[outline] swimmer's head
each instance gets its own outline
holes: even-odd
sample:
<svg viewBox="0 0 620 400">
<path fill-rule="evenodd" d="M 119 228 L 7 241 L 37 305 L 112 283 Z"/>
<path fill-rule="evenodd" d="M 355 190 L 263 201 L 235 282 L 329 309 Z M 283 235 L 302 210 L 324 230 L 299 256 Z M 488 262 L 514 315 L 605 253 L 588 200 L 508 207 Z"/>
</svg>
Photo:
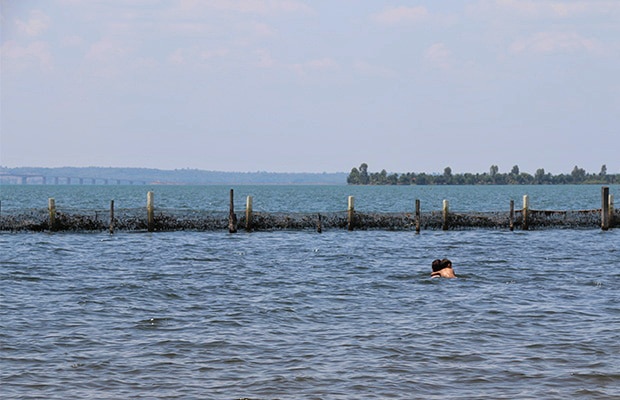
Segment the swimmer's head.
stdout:
<svg viewBox="0 0 620 400">
<path fill-rule="evenodd" d="M 433 271 L 430 276 L 432 277 L 455 278 L 457 278 L 452 268 L 452 262 L 448 259 L 443 259 L 441 260 L 437 259 L 432 262 L 432 267 Z"/>
<path fill-rule="evenodd" d="M 437 259 L 432 262 L 432 268 L 433 272 L 436 272 L 441 270 L 445 268 L 452 268 L 452 264 L 450 260 L 445 258 L 441 260 Z"/>
</svg>

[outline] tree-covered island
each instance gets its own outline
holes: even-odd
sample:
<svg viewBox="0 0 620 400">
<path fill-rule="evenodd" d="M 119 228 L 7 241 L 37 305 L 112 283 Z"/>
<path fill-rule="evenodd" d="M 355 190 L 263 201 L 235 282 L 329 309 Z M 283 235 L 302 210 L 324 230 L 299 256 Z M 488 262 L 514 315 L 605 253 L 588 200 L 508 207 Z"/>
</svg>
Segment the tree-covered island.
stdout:
<svg viewBox="0 0 620 400">
<path fill-rule="evenodd" d="M 473 173 L 453 174 L 451 167 L 445 167 L 443 174 L 433 174 L 408 172 L 400 174 L 394 173 L 388 174 L 384 168 L 381 172 L 369 172 L 367 163 L 362 163 L 359 168 L 353 167 L 347 178 L 347 184 L 352 185 L 504 185 L 537 184 L 611 184 L 620 183 L 620 174 L 608 174 L 606 165 L 602 165 L 600 173 L 588 173 L 582 168 L 575 166 L 570 174 L 551 175 L 542 168 L 537 169 L 534 175 L 521 171 L 517 165 L 513 166 L 509 173 L 500 173 L 497 165 L 492 165 L 488 173 Z"/>
</svg>

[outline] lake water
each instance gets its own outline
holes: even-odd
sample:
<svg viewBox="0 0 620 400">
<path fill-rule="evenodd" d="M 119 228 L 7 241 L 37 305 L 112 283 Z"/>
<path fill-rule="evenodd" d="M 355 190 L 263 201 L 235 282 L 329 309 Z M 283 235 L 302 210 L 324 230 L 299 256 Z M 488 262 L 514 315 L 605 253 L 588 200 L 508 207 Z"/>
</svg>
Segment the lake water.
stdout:
<svg viewBox="0 0 620 400">
<path fill-rule="evenodd" d="M 385 231 L 284 231 L 229 234 L 225 232 L 97 233 L 0 233 L 0 373 L 2 398 L 100 398 L 327 399 L 376 398 L 414 399 L 619 398 L 620 389 L 620 229 L 560 229 L 525 231 L 480 230 L 458 231 L 389 232 Z M 505 208 L 508 201 L 529 193 L 533 207 L 556 209 L 600 208 L 600 186 L 484 187 L 245 187 L 234 188 L 242 206 L 247 193 L 266 211 L 326 211 L 346 209 L 346 195 L 356 195 L 356 207 L 376 211 L 401 211 L 416 199 L 440 209 L 442 199 L 449 198 L 454 208 L 485 211 Z M 106 208 L 111 197 L 130 208 L 144 204 L 147 187 L 1 186 L 2 210 L 46 207 L 48 196 L 76 207 Z M 170 207 L 227 207 L 229 187 L 155 187 L 156 200 Z M 445 257 L 452 259 L 458 280 L 429 279 L 431 260 Z M 610 191 L 618 196 L 617 184 Z"/>
<path fill-rule="evenodd" d="M 3 212 L 16 210 L 36 208 L 47 209 L 48 198 L 55 198 L 57 208 L 109 210 L 111 200 L 115 200 L 115 208 L 144 208 L 146 204 L 146 193 L 153 190 L 156 207 L 174 209 L 196 209 L 227 212 L 229 208 L 229 192 L 232 187 L 235 192 L 235 207 L 240 210 L 244 209 L 247 196 L 253 196 L 253 206 L 256 211 L 271 212 L 330 212 L 347 210 L 347 196 L 354 196 L 356 209 L 369 212 L 403 212 L 415 210 L 415 199 L 419 199 L 424 210 L 441 210 L 444 198 L 449 201 L 451 210 L 460 211 L 505 211 L 509 209 L 510 200 L 514 200 L 517 208 L 521 207 L 523 195 L 529 195 L 531 209 L 554 210 L 596 209 L 601 207 L 601 187 L 596 185 L 566 185 L 548 186 L 544 185 L 486 186 L 298 186 L 291 185 L 275 186 L 242 185 L 238 186 L 166 186 L 162 185 L 138 186 L 42 185 L 0 185 L 0 201 Z M 620 185 L 609 185 L 611 193 L 620 199 Z"/>
</svg>

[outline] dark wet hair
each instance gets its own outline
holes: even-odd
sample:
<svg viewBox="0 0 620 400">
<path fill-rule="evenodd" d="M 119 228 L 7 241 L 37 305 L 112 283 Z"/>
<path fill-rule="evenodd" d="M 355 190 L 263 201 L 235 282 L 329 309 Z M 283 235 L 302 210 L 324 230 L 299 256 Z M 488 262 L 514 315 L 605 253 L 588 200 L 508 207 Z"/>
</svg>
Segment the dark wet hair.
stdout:
<svg viewBox="0 0 620 400">
<path fill-rule="evenodd" d="M 445 258 L 441 260 L 437 259 L 432 262 L 432 268 L 433 272 L 436 272 L 441 270 L 445 268 L 451 268 L 452 264 L 450 260 Z"/>
</svg>

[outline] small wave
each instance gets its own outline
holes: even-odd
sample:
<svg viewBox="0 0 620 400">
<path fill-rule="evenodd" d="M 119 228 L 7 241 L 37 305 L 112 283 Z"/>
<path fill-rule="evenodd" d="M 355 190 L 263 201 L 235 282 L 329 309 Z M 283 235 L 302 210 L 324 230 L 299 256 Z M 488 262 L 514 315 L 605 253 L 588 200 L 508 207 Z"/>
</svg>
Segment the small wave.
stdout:
<svg viewBox="0 0 620 400">
<path fill-rule="evenodd" d="M 8 280 L 16 282 L 22 281 L 29 282 L 39 282 L 43 280 L 43 278 L 37 276 L 29 275 L 19 272 L 15 272 L 17 273 L 8 274 L 4 274 L 0 275 L 2 278 L 2 280 Z"/>
<path fill-rule="evenodd" d="M 584 383 L 588 383 L 595 387 L 603 386 L 608 384 L 612 384 L 620 382 L 620 373 L 613 373 L 593 371 L 591 372 L 581 372 L 571 373 L 571 377 Z"/>
<path fill-rule="evenodd" d="M 222 259 L 213 257 L 199 257 L 183 256 L 185 257 L 180 257 L 176 260 L 186 262 L 184 261 L 195 262 L 218 262 L 222 261 Z"/>
<path fill-rule="evenodd" d="M 148 329 L 146 330 L 163 328 L 171 325 L 172 321 L 170 318 L 151 318 L 147 319 L 141 320 L 134 325 L 138 329 Z"/>
</svg>

